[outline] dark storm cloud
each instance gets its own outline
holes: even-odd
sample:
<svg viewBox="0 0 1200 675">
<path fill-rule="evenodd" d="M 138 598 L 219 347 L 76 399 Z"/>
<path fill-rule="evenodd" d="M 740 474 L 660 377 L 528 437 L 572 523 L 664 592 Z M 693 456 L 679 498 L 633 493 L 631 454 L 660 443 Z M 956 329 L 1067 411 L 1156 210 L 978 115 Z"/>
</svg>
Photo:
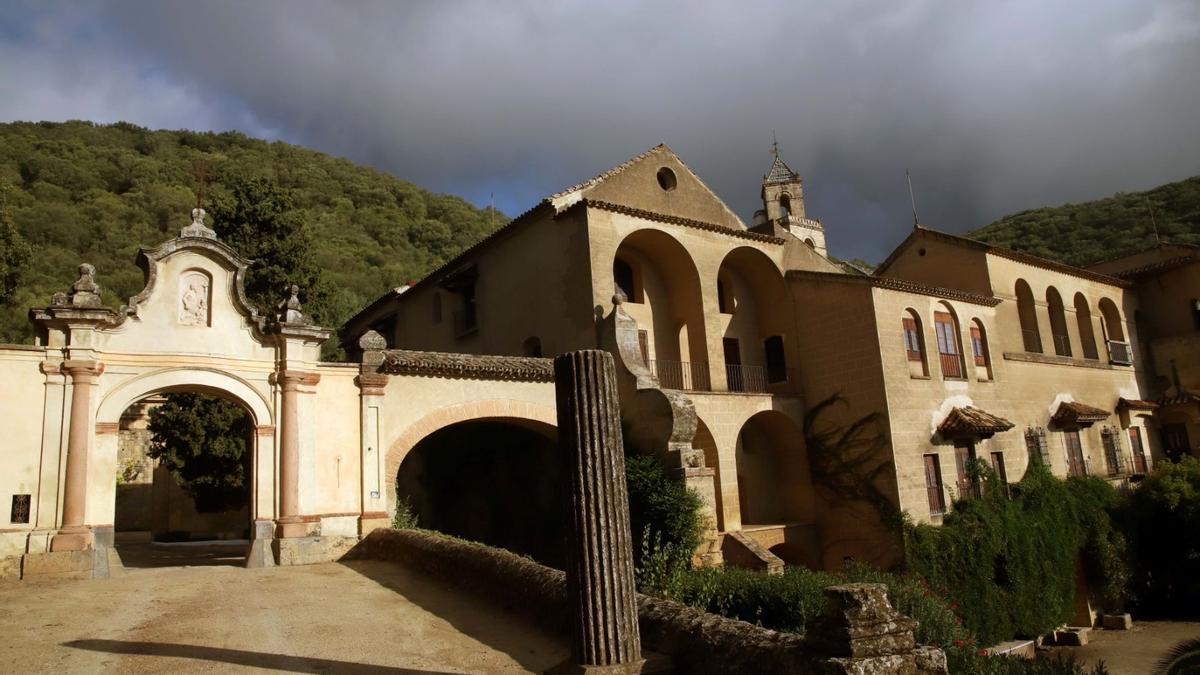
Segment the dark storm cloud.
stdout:
<svg viewBox="0 0 1200 675">
<path fill-rule="evenodd" d="M 662 140 L 668 143 L 746 220 L 753 213 L 773 129 L 790 165 L 805 176 L 810 213 L 825 221 L 834 254 L 879 260 L 906 232 L 911 219 L 903 170 L 911 167 L 922 221 L 953 232 L 973 228 L 1009 211 L 1137 189 L 1200 172 L 1200 6 L 1193 2 L 1094 2 L 610 3 L 501 3 L 113 2 L 47 10 L 33 4 L 6 10 L 13 29 L 0 32 L 0 119 L 125 119 L 158 127 L 231 128 L 287 140 L 370 163 L 433 189 L 459 193 L 480 204 L 494 191 L 500 207 L 516 213 L 544 194 L 590 176 Z"/>
</svg>

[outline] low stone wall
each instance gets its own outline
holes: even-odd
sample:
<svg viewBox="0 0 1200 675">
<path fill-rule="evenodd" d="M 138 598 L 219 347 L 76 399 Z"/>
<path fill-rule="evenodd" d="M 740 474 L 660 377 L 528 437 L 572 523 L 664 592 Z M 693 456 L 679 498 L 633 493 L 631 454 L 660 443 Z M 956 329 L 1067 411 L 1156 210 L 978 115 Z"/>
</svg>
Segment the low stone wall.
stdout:
<svg viewBox="0 0 1200 675">
<path fill-rule="evenodd" d="M 852 585 L 829 589 L 830 607 L 820 636 L 808 637 L 775 631 L 709 613 L 680 603 L 638 594 L 639 626 L 643 643 L 648 649 L 670 657 L 680 672 L 701 673 L 760 672 L 815 673 L 946 673 L 944 653 L 934 648 L 913 648 L 911 632 L 916 622 L 898 614 L 886 602 L 882 585 Z M 564 573 L 506 551 L 418 530 L 374 530 L 349 552 L 344 559 L 376 559 L 393 561 L 451 583 L 464 590 L 489 599 L 552 630 L 566 633 L 568 612 Z"/>
</svg>

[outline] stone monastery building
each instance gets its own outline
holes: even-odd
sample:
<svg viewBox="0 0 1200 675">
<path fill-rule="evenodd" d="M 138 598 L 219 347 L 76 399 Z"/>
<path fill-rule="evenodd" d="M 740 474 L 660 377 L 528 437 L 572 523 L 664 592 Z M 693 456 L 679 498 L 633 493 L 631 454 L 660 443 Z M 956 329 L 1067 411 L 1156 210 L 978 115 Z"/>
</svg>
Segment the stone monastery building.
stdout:
<svg viewBox="0 0 1200 675">
<path fill-rule="evenodd" d="M 548 197 L 420 282 L 388 292 L 349 321 L 338 334 L 354 363 L 321 363 L 318 349 L 333 333 L 309 322 L 293 293 L 268 317 L 248 304 L 241 284 L 249 262 L 216 238 L 198 211 L 179 237 L 140 254 L 147 287 L 119 310 L 101 307 L 91 266 L 82 266 L 74 289 L 31 313 L 40 337 L 36 346 L 0 346 L 0 412 L 10 425 L 0 465 L 0 503 L 13 507 L 0 532 L 0 575 L 102 576 L 116 560 L 119 448 L 132 408 L 166 392 L 202 390 L 241 403 L 254 420 L 247 565 L 295 564 L 335 558 L 371 529 L 388 525 L 398 504 L 415 512 L 422 525 L 518 550 L 553 564 L 560 538 L 553 373 L 548 355 L 599 346 L 616 356 L 625 439 L 634 451 L 653 455 L 704 498 L 710 529 L 698 559 L 767 570 L 790 564 L 836 569 L 851 557 L 887 565 L 903 556 L 888 517 L 902 511 L 917 521 L 938 522 L 956 499 L 978 490 L 966 470 L 973 457 L 990 464 L 1002 478 L 1018 480 L 1032 461 L 1046 463 L 1056 475 L 1099 475 L 1119 483 L 1139 480 L 1159 461 L 1196 450 L 1200 431 L 1200 250 L 1167 245 L 1084 270 L 918 226 L 872 275 L 827 257 L 823 224 L 806 215 L 801 178 L 777 155 L 762 183 L 763 208 L 748 227 L 668 148 L 660 145 L 599 176 Z"/>
</svg>

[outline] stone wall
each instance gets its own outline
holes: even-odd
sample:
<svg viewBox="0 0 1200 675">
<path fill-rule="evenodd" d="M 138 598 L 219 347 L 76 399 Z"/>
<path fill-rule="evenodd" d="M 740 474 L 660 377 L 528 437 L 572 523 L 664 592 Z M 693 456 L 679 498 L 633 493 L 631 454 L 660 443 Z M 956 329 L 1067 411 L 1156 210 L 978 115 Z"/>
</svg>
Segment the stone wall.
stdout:
<svg viewBox="0 0 1200 675">
<path fill-rule="evenodd" d="M 645 648 L 670 657 L 678 671 L 693 673 L 766 672 L 813 673 L 905 673 L 913 675 L 946 673 L 945 656 L 939 649 L 913 646 L 912 630 L 916 622 L 890 608 L 882 585 L 836 586 L 828 592 L 829 607 L 819 635 L 809 637 L 775 631 L 709 613 L 675 602 L 638 594 L 639 628 Z M 371 532 L 345 558 L 394 561 L 488 599 L 553 631 L 566 632 L 568 614 L 564 573 L 505 551 L 420 530 L 378 530 Z"/>
</svg>

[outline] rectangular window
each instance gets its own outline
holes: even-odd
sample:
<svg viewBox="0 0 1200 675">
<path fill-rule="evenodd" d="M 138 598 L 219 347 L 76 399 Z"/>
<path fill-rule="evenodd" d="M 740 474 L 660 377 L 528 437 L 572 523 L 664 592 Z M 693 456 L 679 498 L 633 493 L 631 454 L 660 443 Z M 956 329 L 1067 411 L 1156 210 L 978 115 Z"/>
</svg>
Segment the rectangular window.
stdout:
<svg viewBox="0 0 1200 675">
<path fill-rule="evenodd" d="M 985 367 L 988 365 L 985 346 L 983 342 L 982 333 L 978 327 L 972 326 L 970 329 L 975 365 Z"/>
<path fill-rule="evenodd" d="M 1003 452 L 998 451 L 991 453 L 991 462 L 993 470 L 995 471 L 1002 484 L 1008 484 L 1006 469 L 1004 461 Z"/>
<path fill-rule="evenodd" d="M 1161 432 L 1162 436 L 1162 448 L 1168 459 L 1177 462 L 1189 453 L 1189 439 L 1186 425 L 1181 423 L 1163 424 Z"/>
<path fill-rule="evenodd" d="M 942 515 L 945 511 L 945 502 L 939 462 L 937 455 L 928 454 L 924 456 L 925 473 L 928 501 L 931 515 Z"/>
<path fill-rule="evenodd" d="M 1129 427 L 1129 434 L 1134 465 L 1134 469 L 1136 473 L 1143 474 L 1147 473 L 1147 463 L 1141 433 L 1140 427 Z"/>
<path fill-rule="evenodd" d="M 771 336 L 765 340 L 764 345 L 767 379 L 770 384 L 787 381 L 787 371 L 783 340 L 782 336 Z"/>
<path fill-rule="evenodd" d="M 10 522 L 16 524 L 28 524 L 30 521 L 31 499 L 31 495 L 27 494 L 13 494 L 12 499 Z"/>
<path fill-rule="evenodd" d="M 1040 427 L 1035 428 L 1027 428 L 1025 432 L 1025 439 L 1028 456 L 1029 463 L 1039 463 L 1048 468 L 1051 466 L 1049 453 L 1045 430 Z"/>
<path fill-rule="evenodd" d="M 955 448 L 955 455 L 957 475 L 957 486 L 960 499 L 978 495 L 977 485 L 970 475 L 970 463 L 976 456 L 974 444 L 968 441 L 956 443 Z"/>
<path fill-rule="evenodd" d="M 963 378 L 960 355 L 961 351 L 952 316 L 948 313 L 942 312 L 934 312 L 936 334 L 943 377 L 952 378 Z"/>
<path fill-rule="evenodd" d="M 1087 475 L 1086 465 L 1079 434 L 1077 430 L 1068 430 L 1063 432 L 1063 438 L 1067 457 L 1068 471 L 1068 475 L 1080 477 Z"/>
<path fill-rule="evenodd" d="M 922 361 L 920 335 L 915 320 L 911 318 L 903 318 L 903 329 L 905 346 L 908 360 L 913 361 Z"/>
<path fill-rule="evenodd" d="M 1105 454 L 1106 466 L 1109 476 L 1115 476 L 1123 473 L 1123 463 L 1122 450 L 1119 443 L 1119 436 L 1116 430 L 1109 427 L 1102 429 L 1101 436 Z"/>
</svg>

